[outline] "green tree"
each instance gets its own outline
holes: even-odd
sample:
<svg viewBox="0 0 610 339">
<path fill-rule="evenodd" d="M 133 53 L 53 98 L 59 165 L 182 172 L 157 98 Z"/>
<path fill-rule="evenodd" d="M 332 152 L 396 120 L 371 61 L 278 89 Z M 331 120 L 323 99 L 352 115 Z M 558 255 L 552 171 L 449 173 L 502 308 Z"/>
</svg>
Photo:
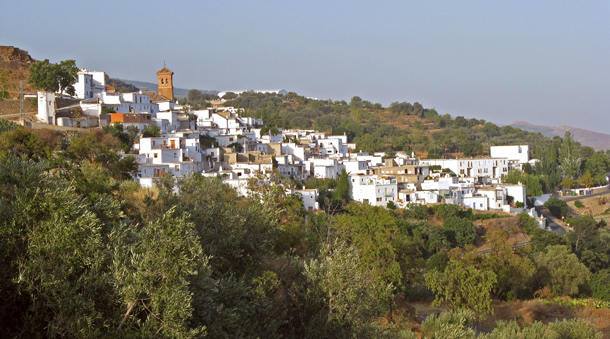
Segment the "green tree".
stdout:
<svg viewBox="0 0 610 339">
<path fill-rule="evenodd" d="M 449 217 L 443 222 L 443 227 L 447 233 L 448 238 L 451 243 L 455 246 L 463 247 L 472 243 L 475 239 L 477 235 L 476 228 L 470 220 L 464 218 L 456 217 Z"/>
<path fill-rule="evenodd" d="M 30 66 L 29 73 L 30 71 L 29 82 L 37 89 L 49 92 L 65 92 L 74 96 L 75 92 L 73 85 L 76 82 L 78 69 L 74 60 L 68 60 L 62 61 L 58 64 L 51 64 L 48 59 L 34 63 Z"/>
<path fill-rule="evenodd" d="M 481 267 L 494 272 L 497 276 L 497 281 L 492 290 L 494 298 L 508 298 L 517 296 L 518 292 L 525 289 L 535 271 L 535 266 L 532 261 L 526 256 L 522 256 L 515 254 L 511 245 L 508 241 L 508 234 L 503 231 L 496 231 L 486 236 L 486 243 L 490 245 L 490 253 L 481 256 Z"/>
<path fill-rule="evenodd" d="M 497 279 L 493 272 L 485 270 L 480 270 L 470 265 L 465 265 L 458 261 L 452 260 L 444 271 L 431 271 L 425 275 L 426 286 L 436 295 L 432 305 L 440 305 L 445 303 L 455 310 L 463 308 L 470 309 L 479 315 L 492 314 L 493 310 L 491 306 L 491 291 Z"/>
<path fill-rule="evenodd" d="M 505 183 L 518 184 L 524 184 L 526 187 L 526 196 L 531 197 L 535 197 L 540 196 L 544 193 L 542 184 L 543 180 L 540 176 L 535 175 L 527 174 L 518 170 L 512 170 L 501 180 Z"/>
<path fill-rule="evenodd" d="M 36 160 L 40 160 L 49 158 L 52 150 L 43 141 L 39 136 L 31 131 L 24 128 L 15 128 L 0 135 L 0 156 L 4 156 L 8 153 L 12 153 L 16 155 Z"/>
<path fill-rule="evenodd" d="M 553 197 L 551 197 L 544 203 L 544 207 L 547 207 L 550 211 L 555 217 L 559 218 L 567 216 L 568 212 L 568 207 L 566 202 L 561 200 L 561 199 Z"/>
<path fill-rule="evenodd" d="M 59 92 L 65 92 L 73 96 L 75 95 L 75 90 L 73 86 L 77 80 L 78 74 L 78 69 L 76 65 L 75 60 L 64 60 L 59 63 L 56 67 L 57 77 L 59 81 Z"/>
<path fill-rule="evenodd" d="M 174 216 L 174 210 L 169 210 L 165 215 L 142 226 L 125 224 L 111 235 L 111 241 L 116 244 L 113 254 L 112 277 L 121 301 L 121 307 L 124 311 L 118 328 L 124 333 L 135 331 L 144 336 L 152 336 L 159 334 L 169 337 L 189 337 L 197 335 L 204 330 L 201 326 L 192 330 L 188 324 L 193 312 L 192 301 L 193 297 L 189 287 L 189 279 L 196 274 L 204 274 L 207 267 L 207 259 L 203 255 L 202 250 L 195 227 L 184 218 Z"/>
<path fill-rule="evenodd" d="M 581 177 L 579 177 L 578 181 L 581 187 L 585 187 L 589 188 L 594 185 L 594 180 L 592 176 L 590 171 L 586 171 Z"/>
<path fill-rule="evenodd" d="M 393 288 L 392 284 L 385 283 L 375 278 L 374 272 L 362 265 L 359 253 L 355 248 L 341 241 L 330 244 L 323 245 L 319 258 L 309 261 L 305 266 L 305 271 L 308 279 L 324 298 L 328 312 L 328 321 L 337 322 L 347 327 L 342 333 L 341 337 L 351 337 L 363 332 L 370 326 L 370 318 L 384 314 L 388 311 L 392 296 Z"/>
<path fill-rule="evenodd" d="M 370 267 L 371 270 L 376 273 L 376 276 L 386 282 L 390 282 L 397 286 L 401 283 L 402 278 L 400 269 L 392 239 L 397 237 L 398 231 L 396 220 L 392 212 L 382 207 L 372 206 L 355 202 L 351 202 L 347 207 L 347 213 L 337 215 L 335 219 L 335 224 L 338 230 L 343 234 L 354 244 L 359 251 L 360 261 L 364 267 Z"/>
<path fill-rule="evenodd" d="M 343 205 L 349 203 L 351 199 L 350 196 L 350 190 L 349 177 L 345 169 L 342 169 L 341 173 L 337 181 L 337 185 L 333 191 L 333 200 L 338 201 L 342 201 Z"/>
<path fill-rule="evenodd" d="M 159 126 L 153 123 L 148 125 L 142 130 L 142 137 L 160 137 L 161 130 L 160 130 Z"/>
<path fill-rule="evenodd" d="M 227 92 L 222 98 L 222 99 L 227 100 L 231 100 L 235 99 L 239 97 L 240 96 L 233 92 Z"/>
<path fill-rule="evenodd" d="M 580 167 L 579 149 L 579 145 L 574 139 L 570 131 L 566 132 L 560 147 L 559 152 L 559 160 L 561 169 L 563 174 L 568 177 L 573 178 L 577 177 Z"/>
<path fill-rule="evenodd" d="M 602 299 L 600 300 L 610 301 L 610 269 L 603 269 L 592 275 L 588 285 L 591 291 L 592 298 Z"/>
<path fill-rule="evenodd" d="M 29 297 L 29 307 L 21 313 L 24 324 L 22 331 L 24 337 L 34 337 L 41 335 L 48 337 L 100 337 L 113 323 L 118 315 L 115 311 L 111 283 L 107 268 L 109 252 L 104 241 L 106 224 L 99 219 L 94 209 L 70 187 L 62 181 L 36 188 L 39 194 L 31 196 L 26 190 L 18 195 L 9 229 L 18 230 L 16 240 L 24 245 L 23 252 L 15 258 L 20 268 L 14 274 L 14 280 L 19 287 L 19 291 Z M 110 220 L 118 221 L 117 204 L 110 199 L 98 201 L 104 205 L 99 212 Z"/>
<path fill-rule="evenodd" d="M 534 255 L 534 260 L 537 266 L 537 273 L 538 279 L 543 286 L 549 286 L 555 295 L 562 296 L 571 296 L 577 293 L 580 285 L 584 284 L 588 280 L 590 273 L 586 266 L 580 262 L 575 254 L 571 253 L 567 247 L 562 245 L 547 246 L 547 253 L 540 252 Z"/>
</svg>

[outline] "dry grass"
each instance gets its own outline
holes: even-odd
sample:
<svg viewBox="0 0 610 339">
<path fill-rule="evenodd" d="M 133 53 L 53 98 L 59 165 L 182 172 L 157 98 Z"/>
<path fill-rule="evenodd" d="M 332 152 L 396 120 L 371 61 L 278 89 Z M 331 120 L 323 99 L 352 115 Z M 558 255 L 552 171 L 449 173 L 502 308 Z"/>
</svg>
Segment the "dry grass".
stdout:
<svg viewBox="0 0 610 339">
<path fill-rule="evenodd" d="M 604 338 L 610 338 L 610 309 L 598 309 L 587 307 L 588 308 L 581 309 L 576 312 L 576 317 L 585 319 L 592 323 L 596 328 L 598 330 L 602 332 Z"/>
<path fill-rule="evenodd" d="M 485 234 L 490 234 L 501 231 L 505 232 L 508 236 L 507 240 L 509 244 L 518 244 L 528 242 L 532 237 L 528 235 L 520 228 L 519 218 L 515 216 L 506 218 L 491 219 L 475 222 L 475 225 L 480 229 L 482 229 Z M 476 239 L 476 245 L 479 250 L 485 250 L 491 248 L 485 242 L 484 236 Z"/>
</svg>

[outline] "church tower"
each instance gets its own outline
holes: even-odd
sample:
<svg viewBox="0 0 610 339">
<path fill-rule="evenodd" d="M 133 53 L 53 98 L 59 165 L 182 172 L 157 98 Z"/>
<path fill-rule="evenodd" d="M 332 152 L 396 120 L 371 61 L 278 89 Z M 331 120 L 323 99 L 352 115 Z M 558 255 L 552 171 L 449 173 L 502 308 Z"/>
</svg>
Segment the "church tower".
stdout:
<svg viewBox="0 0 610 339">
<path fill-rule="evenodd" d="M 173 101 L 174 100 L 173 87 L 173 72 L 165 67 L 164 64 L 164 68 L 160 70 L 156 73 L 158 77 L 158 93 L 163 96 Z"/>
</svg>

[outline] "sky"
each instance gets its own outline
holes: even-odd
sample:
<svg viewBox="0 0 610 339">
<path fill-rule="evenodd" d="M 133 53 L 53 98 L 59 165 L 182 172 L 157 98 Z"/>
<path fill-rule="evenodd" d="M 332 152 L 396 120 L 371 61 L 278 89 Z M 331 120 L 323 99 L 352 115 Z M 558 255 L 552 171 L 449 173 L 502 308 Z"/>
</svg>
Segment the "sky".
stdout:
<svg viewBox="0 0 610 339">
<path fill-rule="evenodd" d="M 165 63 L 174 73 L 174 85 L 181 88 L 207 90 L 285 89 L 308 97 L 349 101 L 354 96 L 388 107 L 393 102 L 418 102 L 443 114 L 481 119 L 503 125 L 518 120 L 549 126 L 567 125 L 610 134 L 610 1 L 515 0 L 455 1 L 362 1 L 358 0 L 262 1 L 205 0 L 145 1 L 24 1 L 8 0 L 0 6 L 0 45 L 14 46 L 28 51 L 34 59 L 56 61 L 75 59 L 78 67 L 107 72 L 113 78 L 156 82 L 156 73 Z"/>
</svg>

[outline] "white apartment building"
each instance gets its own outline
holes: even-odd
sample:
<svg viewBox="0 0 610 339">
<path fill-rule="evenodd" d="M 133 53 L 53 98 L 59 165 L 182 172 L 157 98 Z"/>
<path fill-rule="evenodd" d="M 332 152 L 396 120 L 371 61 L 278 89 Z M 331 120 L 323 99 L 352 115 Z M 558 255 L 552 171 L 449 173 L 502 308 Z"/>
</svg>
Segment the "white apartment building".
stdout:
<svg viewBox="0 0 610 339">
<path fill-rule="evenodd" d="M 80 99 L 87 99 L 99 97 L 101 94 L 106 92 L 105 72 L 97 71 L 89 71 L 86 69 L 80 69 L 77 74 L 77 80 L 74 86 L 75 92 L 75 96 Z"/>
<path fill-rule="evenodd" d="M 422 164 L 427 164 L 430 166 L 439 166 L 443 169 L 448 168 L 460 177 L 480 177 L 501 178 L 507 174 L 509 170 L 509 161 L 505 158 L 483 158 L 479 159 L 424 159 L 419 162 Z"/>
<path fill-rule="evenodd" d="M 349 179 L 352 199 L 358 201 L 376 206 L 381 206 L 386 207 L 389 201 L 396 203 L 398 195 L 398 187 L 396 179 L 390 176 L 350 174 Z"/>
</svg>

